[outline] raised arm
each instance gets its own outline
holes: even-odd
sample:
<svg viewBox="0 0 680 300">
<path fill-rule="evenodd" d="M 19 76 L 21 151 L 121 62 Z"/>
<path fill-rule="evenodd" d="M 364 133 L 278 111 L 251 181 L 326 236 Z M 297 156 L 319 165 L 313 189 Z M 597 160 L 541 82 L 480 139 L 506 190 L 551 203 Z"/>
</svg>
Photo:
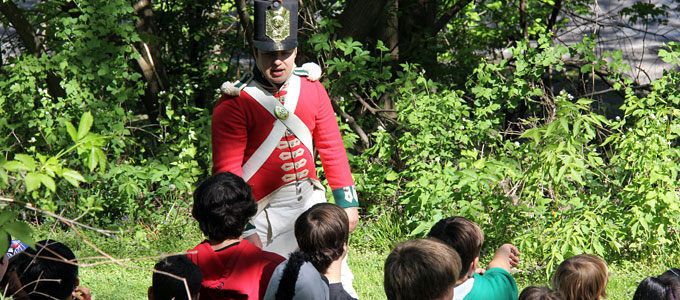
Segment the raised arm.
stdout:
<svg viewBox="0 0 680 300">
<path fill-rule="evenodd" d="M 497 268 L 502 268 L 509 272 L 515 266 L 519 263 L 519 251 L 514 245 L 510 244 L 504 244 L 496 251 L 492 260 L 489 264 L 488 269 Z"/>
</svg>

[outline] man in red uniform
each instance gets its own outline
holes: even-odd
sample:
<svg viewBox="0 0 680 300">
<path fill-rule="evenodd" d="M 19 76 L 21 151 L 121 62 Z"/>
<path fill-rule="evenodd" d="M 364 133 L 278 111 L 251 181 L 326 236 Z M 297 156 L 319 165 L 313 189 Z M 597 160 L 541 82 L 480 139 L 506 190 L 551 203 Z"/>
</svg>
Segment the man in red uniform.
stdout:
<svg viewBox="0 0 680 300">
<path fill-rule="evenodd" d="M 254 195 L 258 202 L 258 213 L 243 237 L 266 250 L 287 256 L 297 248 L 293 227 L 296 218 L 315 203 L 326 202 L 324 189 L 317 176 L 315 165 L 315 149 L 319 153 L 326 178 L 332 190 L 335 203 L 346 210 L 350 223 L 350 231 L 354 230 L 358 222 L 358 201 L 345 150 L 332 107 L 325 89 L 317 80 L 321 72 L 295 66 L 297 51 L 297 0 L 255 0 L 255 12 L 254 55 L 256 66 L 251 74 L 247 75 L 234 85 L 222 85 L 223 94 L 215 107 L 212 123 L 213 173 L 230 172 L 243 177 L 252 187 Z M 345 267 L 343 284 L 355 298 L 356 294 L 351 287 L 351 272 Z"/>
</svg>

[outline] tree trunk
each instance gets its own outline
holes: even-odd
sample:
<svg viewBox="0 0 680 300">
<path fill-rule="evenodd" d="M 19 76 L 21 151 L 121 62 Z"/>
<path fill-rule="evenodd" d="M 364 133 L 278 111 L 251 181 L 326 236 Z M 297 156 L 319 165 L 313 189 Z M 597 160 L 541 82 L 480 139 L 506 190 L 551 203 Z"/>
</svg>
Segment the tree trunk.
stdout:
<svg viewBox="0 0 680 300">
<path fill-rule="evenodd" d="M 557 22 L 557 18 L 562 7 L 562 0 L 556 0 L 553 7 L 549 20 L 548 19 L 547 30 L 548 32 L 552 31 Z"/>
<path fill-rule="evenodd" d="M 44 51 L 42 44 L 42 42 L 33 29 L 33 28 L 21 11 L 12 1 L 0 1 L 0 12 L 5 15 L 15 29 L 27 50 L 30 53 L 36 57 L 40 57 Z M 61 80 L 54 72 L 48 71 L 46 82 L 48 86 L 48 93 L 54 98 L 66 98 L 66 93 L 60 84 Z"/>
<path fill-rule="evenodd" d="M 133 6 L 139 19 L 135 25 L 137 31 L 141 39 L 137 46 L 140 56 L 137 61 L 147 84 L 143 98 L 144 105 L 150 119 L 155 122 L 158 116 L 162 114 L 163 108 L 158 102 L 158 96 L 160 91 L 165 91 L 169 86 L 169 82 L 165 68 L 161 57 L 161 52 L 158 45 L 155 25 L 153 19 L 153 13 L 151 0 L 134 0 Z M 177 104 L 173 100 L 172 107 L 177 109 Z"/>
<path fill-rule="evenodd" d="M 253 24 L 250 19 L 250 15 L 246 9 L 246 0 L 236 0 L 236 4 L 240 22 L 245 34 L 248 44 L 252 50 L 254 48 L 253 43 Z"/>
<path fill-rule="evenodd" d="M 372 0 L 368 1 L 362 0 L 347 0 L 345 8 L 338 18 L 338 21 L 343 27 L 338 29 L 338 38 L 351 37 L 355 40 L 366 42 L 367 38 L 371 36 L 376 37 L 380 33 L 385 26 L 386 22 L 386 7 L 388 3 L 395 0 Z"/>
<path fill-rule="evenodd" d="M 526 16 L 526 0 L 520 0 L 519 12 L 520 18 L 520 26 L 522 29 L 522 35 L 525 40 L 528 38 L 528 30 Z"/>
</svg>

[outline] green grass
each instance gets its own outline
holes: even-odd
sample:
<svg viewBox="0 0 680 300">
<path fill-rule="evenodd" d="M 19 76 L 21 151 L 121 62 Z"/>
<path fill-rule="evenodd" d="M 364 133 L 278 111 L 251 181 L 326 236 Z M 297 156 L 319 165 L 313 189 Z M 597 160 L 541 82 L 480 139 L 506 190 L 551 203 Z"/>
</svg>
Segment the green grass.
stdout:
<svg viewBox="0 0 680 300">
<path fill-rule="evenodd" d="M 81 263 L 80 274 L 81 284 L 91 288 L 96 299 L 115 300 L 146 299 L 147 290 L 151 283 L 151 269 L 161 255 L 186 251 L 200 242 L 203 238 L 192 219 L 185 214 L 168 221 L 169 224 L 150 226 L 139 224 L 133 227 L 137 229 L 110 239 L 98 233 L 81 230 L 82 236 L 67 228 L 53 228 L 50 224 L 34 227 L 36 240 L 49 237 L 63 242 L 73 249 Z M 364 220 L 362 225 L 350 238 L 349 263 L 355 277 L 355 287 L 362 300 L 372 300 L 385 299 L 382 283 L 383 277 L 383 262 L 393 244 L 405 239 L 403 232 L 394 229 L 397 221 L 389 216 L 379 216 L 375 219 Z M 650 275 L 657 275 L 672 266 L 670 262 L 661 258 L 655 258 L 648 261 L 613 263 L 609 265 L 611 275 L 607 290 L 610 295 L 608 299 L 631 299 L 639 281 Z M 513 274 L 517 281 L 520 291 L 525 287 L 532 285 L 549 285 L 542 271 L 520 264 L 517 272 Z M 83 237 L 93 245 L 102 250 L 115 259 L 130 259 L 116 264 L 102 257 L 102 254 L 83 241 Z"/>
</svg>

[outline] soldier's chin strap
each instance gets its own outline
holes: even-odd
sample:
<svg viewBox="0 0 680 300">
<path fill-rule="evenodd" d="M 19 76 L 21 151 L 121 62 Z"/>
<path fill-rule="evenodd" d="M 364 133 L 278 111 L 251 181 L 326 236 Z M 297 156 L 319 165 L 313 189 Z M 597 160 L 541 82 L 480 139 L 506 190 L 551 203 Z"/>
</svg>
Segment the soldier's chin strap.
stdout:
<svg viewBox="0 0 680 300">
<path fill-rule="evenodd" d="M 254 78 L 260 85 L 266 89 L 275 89 L 277 90 L 281 87 L 275 85 L 265 78 L 262 72 L 259 68 L 256 63 L 254 68 L 253 69 L 253 74 Z"/>
<path fill-rule="evenodd" d="M 279 91 L 279 90 L 283 84 L 275 84 L 271 82 L 265 77 L 263 73 L 259 68 L 256 61 L 255 67 L 254 65 L 253 70 L 253 75 L 255 80 L 264 88 L 274 94 Z M 284 82 L 284 83 L 288 81 L 293 74 L 295 69 L 296 69 L 296 65 L 293 65 L 293 69 L 290 73 L 288 77 Z"/>
</svg>

